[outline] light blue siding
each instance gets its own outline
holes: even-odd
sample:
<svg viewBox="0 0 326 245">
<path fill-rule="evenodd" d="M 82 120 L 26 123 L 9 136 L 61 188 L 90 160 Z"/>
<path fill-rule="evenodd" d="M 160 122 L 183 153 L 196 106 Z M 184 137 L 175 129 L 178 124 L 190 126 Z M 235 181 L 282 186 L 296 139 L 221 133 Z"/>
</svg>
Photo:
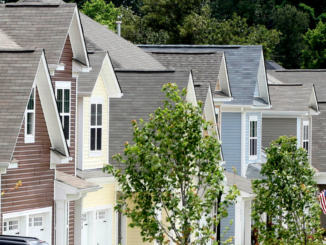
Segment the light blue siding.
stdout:
<svg viewBox="0 0 326 245">
<path fill-rule="evenodd" d="M 228 216 L 224 218 L 221 219 L 221 241 L 225 241 L 231 237 L 231 236 L 234 237 L 235 235 L 235 205 L 231 205 L 233 206 L 229 206 L 227 210 L 228 212 Z M 233 221 L 232 225 L 230 225 L 230 221 L 232 220 Z M 226 226 L 227 227 L 229 227 L 229 229 L 226 231 Z M 234 239 L 232 243 L 233 245 L 234 241 Z M 224 233 L 225 231 L 227 232 L 225 233 Z"/>
<path fill-rule="evenodd" d="M 232 172 L 233 165 L 237 170 L 237 174 L 241 176 L 241 113 L 235 112 L 223 112 L 222 115 L 221 134 L 222 146 L 223 156 L 226 163 L 225 164 L 226 171 Z"/>
<path fill-rule="evenodd" d="M 246 124 L 245 143 L 245 169 L 247 169 L 247 165 L 250 163 L 254 163 L 261 162 L 261 146 L 262 148 L 261 142 L 262 122 L 262 117 L 260 112 L 256 112 L 258 113 L 246 113 Z M 251 116 L 257 116 L 257 159 L 251 160 L 249 160 L 249 130 L 250 132 L 249 117 Z"/>
</svg>

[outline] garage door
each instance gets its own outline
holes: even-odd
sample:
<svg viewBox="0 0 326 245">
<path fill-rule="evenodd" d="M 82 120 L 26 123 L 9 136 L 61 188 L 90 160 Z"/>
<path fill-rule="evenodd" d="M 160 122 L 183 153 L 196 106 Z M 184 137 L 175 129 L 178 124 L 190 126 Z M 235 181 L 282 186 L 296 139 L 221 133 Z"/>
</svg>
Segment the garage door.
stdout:
<svg viewBox="0 0 326 245">
<path fill-rule="evenodd" d="M 45 240 L 45 232 L 44 219 L 44 215 L 30 215 L 29 218 L 29 222 L 28 235 L 32 237 L 36 237 L 41 240 Z"/>
<path fill-rule="evenodd" d="M 108 214 L 107 210 L 99 210 L 97 211 L 96 212 L 96 244 L 101 245 L 107 245 L 109 240 L 108 233 L 109 235 L 108 226 Z"/>
<path fill-rule="evenodd" d="M 20 235 L 20 222 L 19 218 L 15 218 L 17 219 L 8 219 L 4 220 L 4 225 L 3 230 L 4 230 L 3 234 L 6 235 Z"/>
<path fill-rule="evenodd" d="M 86 245 L 90 244 L 89 241 L 89 231 L 90 227 L 88 213 L 83 213 L 82 216 L 82 245 Z"/>
</svg>

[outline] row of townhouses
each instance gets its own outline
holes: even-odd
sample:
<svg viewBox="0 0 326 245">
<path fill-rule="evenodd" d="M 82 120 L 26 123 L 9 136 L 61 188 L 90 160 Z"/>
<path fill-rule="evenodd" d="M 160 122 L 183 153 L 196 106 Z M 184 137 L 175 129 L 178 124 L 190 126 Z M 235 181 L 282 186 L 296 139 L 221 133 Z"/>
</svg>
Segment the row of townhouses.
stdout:
<svg viewBox="0 0 326 245">
<path fill-rule="evenodd" d="M 244 46 L 134 45 L 78 11 L 76 5 L 54 0 L 22 0 L 17 3 L 0 4 L 0 174 L 2 195 L 0 202 L 0 234 L 34 236 L 56 245 L 137 245 L 143 244 L 139 228 L 129 228 L 130 220 L 113 210 L 121 191 L 113 176 L 103 172 L 102 168 L 106 163 L 123 170 L 123 166 L 112 160 L 112 156 L 123 151 L 125 141 L 132 142 L 132 120 L 142 118 L 146 120 L 149 114 L 162 105 L 164 94 L 160 92 L 163 85 L 169 82 L 176 83 L 179 87 L 188 89 L 187 100 L 196 105 L 198 100 L 203 101 L 203 117 L 217 126 L 204 133 L 211 134 L 215 130 L 222 143 L 221 158 L 225 166 L 226 186 L 237 184 L 241 194 L 228 210 L 229 216 L 221 221 L 221 234 L 226 226 L 230 227 L 223 239 L 234 236 L 234 244 L 251 245 L 251 203 L 254 197 L 251 187 L 251 178 L 260 178 L 261 165 L 267 160 L 263 149 L 281 135 L 297 136 L 298 146 L 308 150 L 310 162 L 316 171 L 316 179 L 320 189 L 326 189 L 326 153 L 323 148 L 326 142 L 324 134 L 326 127 L 326 73 L 322 70 L 286 70 L 271 61 L 265 61 L 262 46 Z M 326 219 L 322 217 L 322 226 L 326 228 Z M 237 168 L 237 174 L 232 173 L 232 167 Z M 15 189 L 20 180 L 22 185 Z"/>
</svg>

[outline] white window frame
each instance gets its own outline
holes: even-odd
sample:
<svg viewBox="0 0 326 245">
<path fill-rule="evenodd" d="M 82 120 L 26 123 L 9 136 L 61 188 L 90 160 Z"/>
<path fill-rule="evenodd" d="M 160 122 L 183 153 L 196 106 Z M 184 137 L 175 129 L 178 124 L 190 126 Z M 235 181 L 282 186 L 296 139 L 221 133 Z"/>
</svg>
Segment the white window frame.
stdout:
<svg viewBox="0 0 326 245">
<path fill-rule="evenodd" d="M 309 151 L 309 147 L 310 149 L 309 144 L 309 121 L 303 121 L 303 128 L 302 143 L 302 148 L 306 149 L 307 151 L 308 153 Z M 307 128 L 307 136 L 308 136 L 306 140 L 305 135 L 305 128 Z M 304 147 L 304 143 L 307 143 L 308 149 L 308 150 Z"/>
<path fill-rule="evenodd" d="M 57 93 L 58 89 L 63 89 L 61 90 L 67 89 L 65 90 L 69 89 L 70 90 L 69 97 L 70 95 L 69 102 L 69 113 L 65 112 L 59 113 L 59 115 L 60 119 L 65 116 L 69 116 L 69 138 L 70 139 L 66 140 L 69 147 L 70 147 L 71 131 L 71 97 L 72 99 L 71 92 L 71 82 L 67 81 L 57 81 L 55 84 L 55 89 L 56 101 L 58 94 Z M 63 95 L 62 102 L 63 100 L 62 109 L 64 112 L 64 93 L 63 91 Z M 65 122 L 61 121 L 62 125 L 62 127 L 64 127 L 64 123 Z"/>
<path fill-rule="evenodd" d="M 95 157 L 102 156 L 103 144 L 103 118 L 104 111 L 103 102 L 103 98 L 101 97 L 92 97 L 90 98 L 89 113 L 89 152 L 89 157 Z M 91 150 L 91 130 L 92 128 L 96 128 L 94 129 L 100 128 L 102 129 L 101 146 L 101 150 Z M 102 106 L 102 124 L 100 125 L 91 125 L 91 106 L 95 104 L 96 105 L 101 104 Z M 95 142 L 97 141 L 96 139 Z M 97 109 L 97 106 L 96 107 Z M 97 113 L 96 114 L 97 116 Z M 95 147 L 96 149 L 96 146 Z"/>
<path fill-rule="evenodd" d="M 35 143 L 35 130 L 36 108 L 36 88 L 37 87 L 33 86 L 31 93 L 29 97 L 25 112 L 25 127 L 24 134 L 25 132 L 24 142 L 27 143 Z M 32 134 L 27 134 L 27 120 L 28 114 L 33 114 L 32 119 Z M 33 104 L 33 109 L 28 109 L 28 106 L 30 98 L 33 93 L 34 102 L 33 100 L 34 106 Z"/>
<path fill-rule="evenodd" d="M 249 139 L 249 160 L 256 160 L 258 156 L 258 117 L 256 116 L 249 116 L 249 135 L 248 133 Z M 256 155 L 251 155 L 251 145 L 250 143 L 251 139 L 256 139 Z M 256 122 L 256 124 L 257 130 L 256 128 L 257 133 L 255 137 L 251 137 L 250 135 L 251 131 L 251 122 Z"/>
</svg>

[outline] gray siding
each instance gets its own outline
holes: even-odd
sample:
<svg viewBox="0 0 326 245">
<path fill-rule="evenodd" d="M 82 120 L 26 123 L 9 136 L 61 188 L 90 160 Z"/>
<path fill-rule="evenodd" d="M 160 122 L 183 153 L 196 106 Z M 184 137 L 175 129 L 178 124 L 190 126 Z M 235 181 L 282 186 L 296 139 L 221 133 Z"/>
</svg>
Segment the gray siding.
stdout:
<svg viewBox="0 0 326 245">
<path fill-rule="evenodd" d="M 221 241 L 225 241 L 231 237 L 232 236 L 234 237 L 235 235 L 235 205 L 234 205 L 227 207 L 228 215 L 228 216 L 224 218 L 221 219 Z M 232 220 L 233 221 L 232 225 L 230 225 L 230 221 Z M 228 228 L 230 229 L 226 230 L 228 226 Z M 234 244 L 234 239 L 233 240 L 232 244 L 233 242 Z M 226 232 L 226 233 L 223 232 L 227 231 Z"/>
<path fill-rule="evenodd" d="M 262 143 L 263 147 L 268 147 L 271 142 L 277 139 L 281 136 L 297 136 L 297 119 L 295 118 L 263 118 L 262 129 Z"/>
<path fill-rule="evenodd" d="M 223 112 L 221 117 L 222 121 L 221 133 L 222 147 L 224 159 L 226 163 L 224 166 L 226 167 L 226 171 L 231 172 L 233 165 L 237 170 L 237 174 L 241 176 L 241 113 L 234 112 Z"/>
</svg>

